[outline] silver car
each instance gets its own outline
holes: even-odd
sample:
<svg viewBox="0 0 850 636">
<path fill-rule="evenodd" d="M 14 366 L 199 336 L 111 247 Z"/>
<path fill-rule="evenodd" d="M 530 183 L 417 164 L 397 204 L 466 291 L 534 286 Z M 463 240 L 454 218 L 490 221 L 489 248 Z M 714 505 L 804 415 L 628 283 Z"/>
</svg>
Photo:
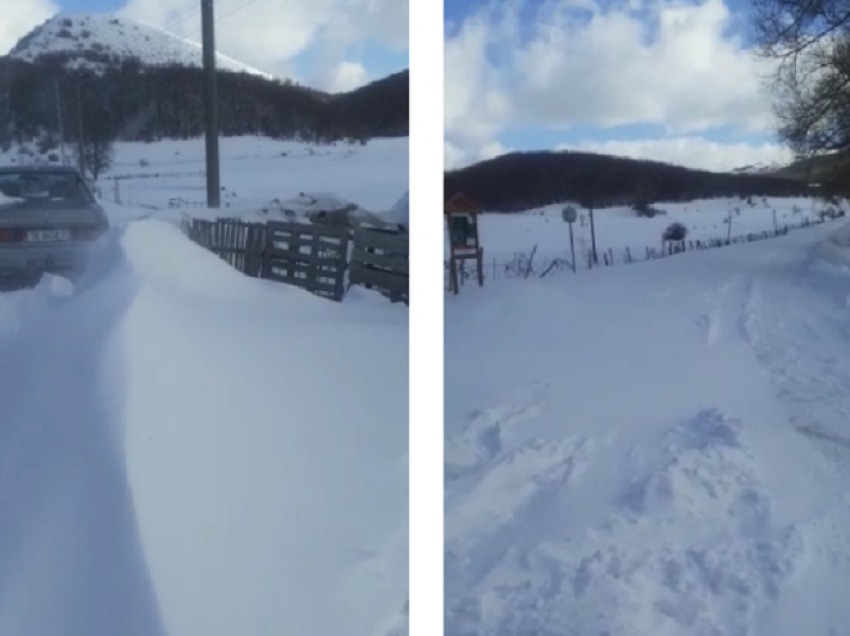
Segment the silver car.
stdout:
<svg viewBox="0 0 850 636">
<path fill-rule="evenodd" d="M 44 273 L 54 273 L 74 279 L 86 268 L 89 246 L 109 228 L 105 211 L 98 205 L 87 184 L 76 169 L 68 167 L 30 166 L 26 167 L 0 167 L 0 289 L 7 290 L 35 285 Z"/>
</svg>

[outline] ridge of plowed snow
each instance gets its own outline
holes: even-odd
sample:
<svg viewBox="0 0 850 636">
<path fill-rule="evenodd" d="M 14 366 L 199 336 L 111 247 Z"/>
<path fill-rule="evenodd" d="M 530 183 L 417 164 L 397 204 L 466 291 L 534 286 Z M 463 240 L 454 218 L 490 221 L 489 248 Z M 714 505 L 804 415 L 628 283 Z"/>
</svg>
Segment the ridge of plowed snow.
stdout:
<svg viewBox="0 0 850 636">
<path fill-rule="evenodd" d="M 403 617 L 407 596 L 407 311 L 369 293 L 356 293 L 339 305 L 297 289 L 244 277 L 213 255 L 190 243 L 175 226 L 144 220 L 110 232 L 94 251 L 91 269 L 75 289 L 48 278 L 36 289 L 0 297 L 0 633 L 30 636 L 60 633 L 69 636 L 155 636 L 276 635 L 284 631 L 322 636 L 343 633 L 384 635 Z M 363 374 L 363 359 L 380 359 Z"/>
<path fill-rule="evenodd" d="M 199 68 L 203 66 L 201 45 L 147 24 L 112 14 L 87 13 L 83 14 L 59 13 L 36 28 L 18 42 L 9 53 L 9 57 L 31 62 L 46 54 L 63 54 L 70 57 L 66 65 L 70 69 L 84 68 L 102 70 L 106 64 L 85 58 L 87 52 L 113 56 L 115 62 L 134 59 L 146 66 L 161 66 L 174 64 Z M 222 70 L 260 75 L 272 79 L 271 75 L 218 53 L 217 58 L 217 67 Z"/>
</svg>

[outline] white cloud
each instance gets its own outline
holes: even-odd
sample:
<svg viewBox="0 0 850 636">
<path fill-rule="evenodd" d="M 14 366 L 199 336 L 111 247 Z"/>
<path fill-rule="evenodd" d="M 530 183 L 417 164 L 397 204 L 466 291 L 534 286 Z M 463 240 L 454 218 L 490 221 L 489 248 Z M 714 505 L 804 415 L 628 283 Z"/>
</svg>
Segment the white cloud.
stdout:
<svg viewBox="0 0 850 636">
<path fill-rule="evenodd" d="M 19 39 L 34 28 L 53 16 L 58 10 L 57 6 L 49 0 L 26 0 L 26 2 L 5 2 L 0 17 L 0 54 L 5 54 L 12 49 Z"/>
<path fill-rule="evenodd" d="M 350 60 L 352 52 L 368 42 L 401 52 L 408 48 L 409 25 L 409 2 L 399 0 L 255 0 L 248 5 L 245 0 L 219 0 L 216 4 L 216 43 L 219 51 L 243 63 L 328 90 L 349 90 L 372 79 L 362 64 Z M 193 41 L 200 41 L 200 9 L 181 0 L 128 0 L 118 12 L 126 17 L 159 27 Z M 52 0 L 30 0 L 15 2 L 8 0 L 0 16 L 0 51 L 7 52 L 25 34 L 61 10 Z M 316 59 L 308 77 L 296 77 L 294 59 L 309 49 Z"/>
<path fill-rule="evenodd" d="M 447 141 L 444 145 L 444 166 L 446 170 L 450 170 L 460 168 L 475 163 L 487 160 L 513 151 L 513 149 L 505 147 L 499 141 L 488 142 L 481 146 L 471 147 L 461 147 L 453 144 Z"/>
<path fill-rule="evenodd" d="M 294 77 L 293 59 L 308 49 L 318 51 L 318 62 L 310 77 L 296 79 L 315 84 L 320 78 L 333 78 L 335 73 L 349 73 L 346 77 L 351 78 L 352 69 L 339 71 L 348 49 L 368 41 L 398 50 L 406 50 L 408 42 L 408 3 L 395 0 L 255 0 L 250 5 L 234 0 L 220 0 L 216 5 L 216 44 L 220 52 L 247 64 L 288 77 Z M 128 17 L 164 27 L 178 35 L 196 40 L 200 38 L 200 13 L 187 8 L 185 0 L 129 0 L 121 12 Z M 360 78 L 364 83 L 368 78 L 363 74 Z"/>
<path fill-rule="evenodd" d="M 324 77 L 320 78 L 317 87 L 322 88 L 330 92 L 342 92 L 349 91 L 366 83 L 367 77 L 367 71 L 361 64 L 347 61 L 343 61 L 338 64 Z"/>
<path fill-rule="evenodd" d="M 592 152 L 659 161 L 700 169 L 716 171 L 727 171 L 740 167 L 761 164 L 765 165 L 790 163 L 793 159 L 793 154 L 786 148 L 778 144 L 765 143 L 760 145 L 753 145 L 742 143 L 719 143 L 699 137 L 674 137 L 676 138 L 596 142 L 585 142 L 561 145 L 556 149 L 562 149 Z"/>
<path fill-rule="evenodd" d="M 448 143 L 459 151 L 459 147 L 474 148 L 476 156 L 486 144 L 493 143 L 495 134 L 512 119 L 512 103 L 502 85 L 500 70 L 488 63 L 487 52 L 497 34 L 494 30 L 494 25 L 487 14 L 482 13 L 472 17 L 463 24 L 456 35 L 446 40 L 444 56 L 444 79 L 445 85 L 444 108 L 444 124 Z M 462 163 L 463 158 L 455 153 L 454 161 Z M 454 154 L 450 148 L 446 150 L 449 155 Z"/>
<path fill-rule="evenodd" d="M 504 127 L 542 126 L 563 129 L 575 126 L 608 127 L 632 124 L 664 125 L 670 135 L 687 135 L 718 126 L 733 126 L 749 132 L 769 130 L 772 110 L 762 82 L 769 70 L 748 51 L 740 38 L 733 33 L 738 20 L 721 0 L 704 0 L 698 4 L 687 4 L 678 0 L 636 0 L 605 8 L 593 0 L 549 0 L 534 7 L 519 0 L 489 4 L 468 18 L 446 42 L 446 142 L 473 155 L 496 138 Z M 520 11 L 537 13 L 523 30 L 518 26 Z"/>
</svg>

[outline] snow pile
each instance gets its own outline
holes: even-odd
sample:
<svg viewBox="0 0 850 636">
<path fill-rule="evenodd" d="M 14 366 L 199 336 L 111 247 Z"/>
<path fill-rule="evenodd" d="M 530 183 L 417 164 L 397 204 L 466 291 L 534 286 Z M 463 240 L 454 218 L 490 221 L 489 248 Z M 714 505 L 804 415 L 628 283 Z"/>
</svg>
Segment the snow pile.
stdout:
<svg viewBox="0 0 850 636">
<path fill-rule="evenodd" d="M 58 279 L 45 279 L 37 289 L 0 296 L 0 633 L 27 636 L 62 633 L 71 636 L 188 636 L 243 633 L 255 635 L 352 633 L 381 636 L 403 619 L 407 595 L 407 310 L 362 291 L 343 304 L 328 302 L 296 288 L 245 278 L 162 222 L 143 221 L 109 233 L 99 245 L 92 266 L 75 290 Z M 363 374 L 363 360 L 381 360 Z"/>
<path fill-rule="evenodd" d="M 109 65 L 116 65 L 126 60 L 137 60 L 147 66 L 162 66 L 175 64 L 193 67 L 203 67 L 201 44 L 182 39 L 156 27 L 111 14 L 72 14 L 60 13 L 35 29 L 19 41 L 8 55 L 13 58 L 31 62 L 46 54 L 63 54 L 72 58 L 65 64 L 69 69 L 86 68 L 102 71 L 107 65 L 92 59 L 97 56 L 109 55 L 112 60 Z M 273 79 L 272 75 L 263 72 L 218 53 L 217 63 L 218 69 L 236 72 L 245 72 Z M 92 58 L 87 60 L 86 53 Z"/>
<path fill-rule="evenodd" d="M 409 228 L 410 224 L 409 197 L 409 192 L 406 192 L 402 198 L 394 204 L 392 208 L 385 214 L 382 216 L 385 220 L 391 223 Z"/>
<path fill-rule="evenodd" d="M 446 298 L 446 636 L 550 634 L 582 636 L 586 634 L 786 636 L 845 633 L 850 611 L 841 591 L 850 586 L 850 461 L 847 407 L 850 402 L 850 311 L 846 273 L 839 277 L 820 271 L 818 252 L 835 228 L 825 224 L 778 239 L 550 280 L 499 281 Z"/>
<path fill-rule="evenodd" d="M 24 199 L 17 197 L 11 197 L 6 195 L 0 190 L 0 205 L 16 205 L 24 202 Z"/>
<path fill-rule="evenodd" d="M 392 218 L 388 219 L 385 215 L 377 215 L 335 194 L 327 192 L 319 193 L 307 193 L 301 192 L 298 196 L 282 201 L 275 199 L 261 208 L 260 213 L 268 220 L 283 220 L 295 222 L 307 222 L 334 226 L 357 227 L 364 225 L 383 227 L 397 224 Z"/>
<path fill-rule="evenodd" d="M 333 216 L 340 215 L 344 218 L 351 212 L 359 210 L 357 205 L 334 194 L 326 192 L 320 193 L 307 193 L 301 192 L 296 196 L 282 201 L 275 199 L 261 210 L 270 216 L 276 215 L 289 220 L 310 220 L 323 215 Z"/>
</svg>

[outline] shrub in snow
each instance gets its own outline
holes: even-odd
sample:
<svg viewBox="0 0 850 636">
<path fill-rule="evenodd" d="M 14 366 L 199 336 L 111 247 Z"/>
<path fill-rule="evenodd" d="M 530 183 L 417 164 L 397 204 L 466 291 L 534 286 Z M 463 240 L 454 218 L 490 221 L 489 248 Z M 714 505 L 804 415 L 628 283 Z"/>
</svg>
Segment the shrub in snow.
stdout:
<svg viewBox="0 0 850 636">
<path fill-rule="evenodd" d="M 634 203 L 633 208 L 639 218 L 652 218 L 656 216 L 658 212 L 656 209 L 648 205 L 638 204 L 640 203 Z"/>
<path fill-rule="evenodd" d="M 678 222 L 674 222 L 666 228 L 663 234 L 663 241 L 668 242 L 674 242 L 683 241 L 687 235 L 687 230 L 686 226 Z"/>
</svg>

